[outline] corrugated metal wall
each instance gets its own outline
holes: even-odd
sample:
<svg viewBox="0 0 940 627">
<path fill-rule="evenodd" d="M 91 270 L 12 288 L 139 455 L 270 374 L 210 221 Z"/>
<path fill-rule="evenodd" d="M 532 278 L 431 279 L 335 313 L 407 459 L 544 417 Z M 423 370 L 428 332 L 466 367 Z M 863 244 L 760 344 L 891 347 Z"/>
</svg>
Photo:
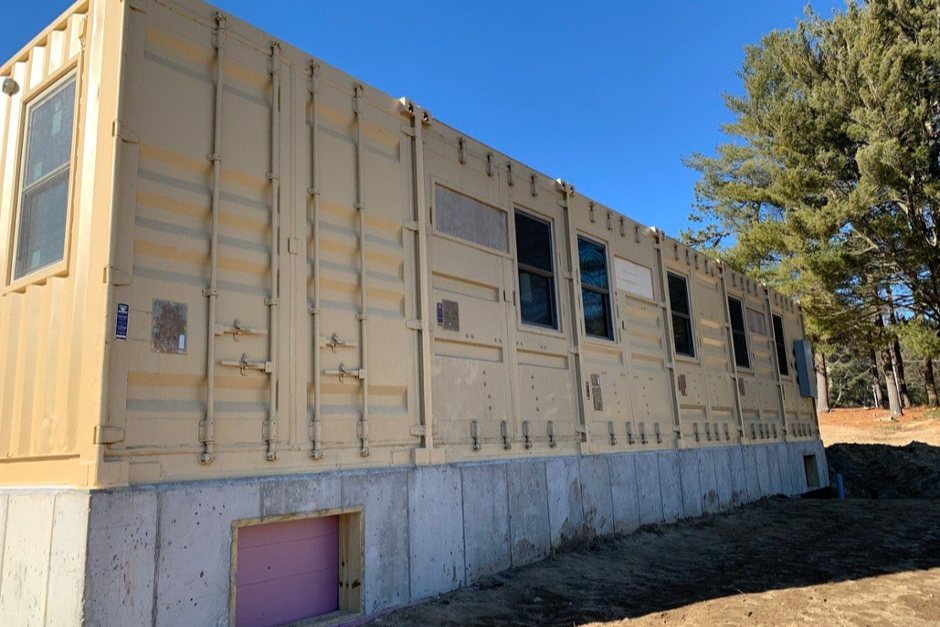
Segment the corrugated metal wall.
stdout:
<svg viewBox="0 0 940 627">
<path fill-rule="evenodd" d="M 735 369 L 725 296 L 739 298 L 771 327 L 770 311 L 783 315 L 788 345 L 803 335 L 798 307 L 720 265 L 449 128 L 409 103 L 403 104 L 203 3 L 187 0 L 119 2 L 125 32 L 105 66 L 120 67 L 120 112 L 110 118 L 117 149 L 113 225 L 106 201 L 97 212 L 114 234 L 109 271 L 108 330 L 122 304 L 130 308 L 128 340 L 108 336 L 106 402 L 98 435 L 104 461 L 92 483 L 124 483 L 522 456 L 700 446 L 780 439 L 816 436 L 812 400 L 799 397 L 794 374 L 778 379 L 772 335 L 749 334 L 750 369 Z M 55 322 L 70 311 L 69 287 L 54 280 L 1 300 L 0 330 L 16 353 L 17 373 L 3 378 L 0 402 L 4 415 L 23 415 L 30 430 L 56 433 L 41 402 L 49 388 L 31 384 L 27 374 L 53 363 L 15 338 L 42 337 L 42 326 L 54 329 L 40 344 L 53 353 L 81 331 Z M 514 213 L 517 209 L 550 225 L 556 328 L 522 324 Z M 583 237 L 603 252 L 610 302 L 609 338 L 586 334 L 578 246 Z M 674 355 L 665 273 L 683 275 L 689 284 L 696 357 Z M 24 451 L 34 442 L 15 421 L 1 435 Z M 44 436 L 47 442 L 75 442 L 74 429 L 69 436 Z"/>
<path fill-rule="evenodd" d="M 108 276 L 110 202 L 113 179 L 112 125 L 118 92 L 116 71 L 101 64 L 101 58 L 119 48 L 123 8 L 103 0 L 89 6 L 88 2 L 76 3 L 0 69 L 0 76 L 13 79 L 19 88 L 13 96 L 0 95 L 0 339 L 0 467 L 0 483 L 69 483 L 81 485 L 98 481 L 93 472 L 99 450 L 93 445 L 101 414 L 106 288 L 103 279 Z M 20 278 L 14 277 L 12 256 L 19 212 L 25 122 L 29 104 L 73 75 L 77 84 L 63 259 Z"/>
</svg>

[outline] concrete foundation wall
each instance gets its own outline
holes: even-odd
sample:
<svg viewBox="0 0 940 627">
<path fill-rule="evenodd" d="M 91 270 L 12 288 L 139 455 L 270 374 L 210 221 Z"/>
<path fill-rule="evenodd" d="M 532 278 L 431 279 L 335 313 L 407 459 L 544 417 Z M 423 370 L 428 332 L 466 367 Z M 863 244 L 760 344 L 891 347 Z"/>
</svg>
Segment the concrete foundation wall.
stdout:
<svg viewBox="0 0 940 627">
<path fill-rule="evenodd" d="M 30 626 L 35 625 L 75 625 L 81 623 L 82 607 L 82 583 L 86 570 L 86 542 L 89 520 L 89 493 L 72 490 L 27 490 L 7 489 L 0 492 L 0 621 L 0 625 Z"/>
<path fill-rule="evenodd" d="M 8 491 L 0 495 L 0 529 L 3 579 L 0 583 L 0 624 L 186 625 L 220 625 L 229 623 L 232 522 L 361 506 L 364 512 L 363 613 L 369 614 L 452 590 L 508 568 L 524 565 L 593 537 L 630 533 L 640 526 L 721 511 L 772 494 L 797 494 L 806 490 L 803 454 L 815 454 L 822 479 L 827 480 L 821 441 L 492 462 L 148 486 L 105 491 Z"/>
</svg>

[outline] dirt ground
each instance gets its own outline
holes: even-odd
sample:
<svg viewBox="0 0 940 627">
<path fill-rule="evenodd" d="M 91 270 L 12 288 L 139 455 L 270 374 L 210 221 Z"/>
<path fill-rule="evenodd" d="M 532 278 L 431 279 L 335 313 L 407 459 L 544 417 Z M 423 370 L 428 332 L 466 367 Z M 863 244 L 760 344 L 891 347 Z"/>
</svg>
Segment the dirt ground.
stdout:
<svg viewBox="0 0 940 627">
<path fill-rule="evenodd" d="M 847 443 L 870 444 L 875 443 L 902 446 L 917 441 L 940 447 L 940 410 L 931 410 L 921 407 L 906 409 L 903 416 L 893 420 L 887 410 L 865 409 L 836 409 L 829 413 L 819 416 L 822 439 L 827 446 L 838 443 Z"/>
<path fill-rule="evenodd" d="M 825 444 L 832 471 L 843 473 L 850 497 L 845 500 L 768 498 L 728 513 L 643 528 L 633 535 L 606 540 L 486 579 L 475 585 L 375 619 L 375 625 L 717 625 L 940 625 L 940 497 L 940 413 L 916 409 L 897 421 L 882 420 L 887 413 L 873 410 L 837 410 L 820 418 Z"/>
</svg>

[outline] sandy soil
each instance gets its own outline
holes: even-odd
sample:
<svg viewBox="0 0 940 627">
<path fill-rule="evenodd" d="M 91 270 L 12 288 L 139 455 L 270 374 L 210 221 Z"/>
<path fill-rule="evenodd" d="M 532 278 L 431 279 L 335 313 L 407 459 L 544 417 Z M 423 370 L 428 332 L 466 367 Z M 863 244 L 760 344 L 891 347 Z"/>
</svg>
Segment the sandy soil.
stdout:
<svg viewBox="0 0 940 627">
<path fill-rule="evenodd" d="M 906 410 L 904 416 L 892 420 L 887 410 L 865 409 L 836 409 L 819 417 L 821 436 L 827 446 L 838 443 L 877 443 L 902 446 L 916 440 L 935 446 L 940 446 L 940 410 L 919 407 Z"/>
<path fill-rule="evenodd" d="M 684 521 L 674 525 L 646 527 L 633 535 L 618 538 L 487 579 L 479 585 L 436 598 L 430 602 L 378 618 L 376 625 L 577 625 L 581 624 L 692 625 L 780 625 L 806 623 L 834 625 L 940 625 L 940 512 L 940 500 L 790 500 L 765 499 L 731 513 Z"/>
<path fill-rule="evenodd" d="M 766 499 L 731 512 L 660 526 L 647 526 L 633 535 L 598 542 L 576 551 L 554 556 L 543 562 L 497 575 L 472 586 L 378 618 L 376 625 L 798 625 L 940 625 L 940 412 L 916 408 L 894 422 L 879 410 L 838 410 L 821 417 L 820 427 L 827 449 L 831 470 L 843 473 L 850 497 L 846 500 Z"/>
</svg>

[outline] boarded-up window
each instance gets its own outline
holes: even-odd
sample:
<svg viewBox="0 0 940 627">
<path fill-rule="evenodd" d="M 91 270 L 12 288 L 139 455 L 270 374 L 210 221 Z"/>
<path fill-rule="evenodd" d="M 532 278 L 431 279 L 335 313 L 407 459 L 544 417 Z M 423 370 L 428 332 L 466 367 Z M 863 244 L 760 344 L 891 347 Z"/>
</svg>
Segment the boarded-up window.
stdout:
<svg viewBox="0 0 940 627">
<path fill-rule="evenodd" d="M 435 192 L 437 231 L 454 236 L 491 249 L 508 252 L 508 230 L 507 213 L 497 208 L 487 205 L 469 197 L 438 185 Z"/>
<path fill-rule="evenodd" d="M 746 310 L 748 330 L 752 333 L 759 335 L 766 336 L 768 335 L 767 331 L 766 318 L 763 312 L 749 307 Z"/>
<path fill-rule="evenodd" d="M 650 268 L 643 266 L 621 258 L 616 258 L 615 263 L 616 279 L 617 289 L 644 298 L 651 300 L 654 298 L 652 272 Z"/>
</svg>

